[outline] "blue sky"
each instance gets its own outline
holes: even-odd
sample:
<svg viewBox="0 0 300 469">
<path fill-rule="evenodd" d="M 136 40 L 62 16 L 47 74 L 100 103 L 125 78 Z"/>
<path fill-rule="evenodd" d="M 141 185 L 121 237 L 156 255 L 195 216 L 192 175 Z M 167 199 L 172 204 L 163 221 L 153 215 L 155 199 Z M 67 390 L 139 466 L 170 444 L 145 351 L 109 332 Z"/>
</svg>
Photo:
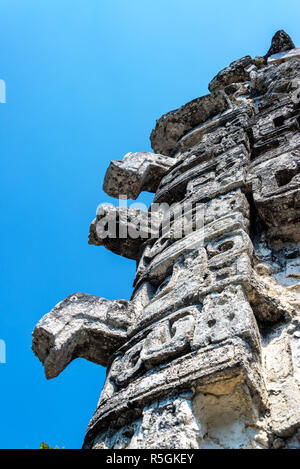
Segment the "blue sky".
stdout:
<svg viewBox="0 0 300 469">
<path fill-rule="evenodd" d="M 300 46 L 300 5 L 298 0 L 272 0 L 244 2 L 216 0 L 212 2 L 191 0 L 0 0 L 0 35 L 1 41 L 0 78 L 5 80 L 7 88 L 7 104 L 0 104 L 1 132 L 1 252 L 0 339 L 7 343 L 7 364 L 0 364 L 0 448 L 38 448 L 41 441 L 68 448 L 81 448 L 86 427 L 95 409 L 105 377 L 105 369 L 80 359 L 73 362 L 59 377 L 49 381 L 45 379 L 42 366 L 31 350 L 31 333 L 37 321 L 67 295 L 79 291 L 113 299 L 130 297 L 135 269 L 135 262 L 119 257 L 104 249 L 87 245 L 89 226 L 99 202 L 114 201 L 102 192 L 103 177 L 111 159 L 120 159 L 129 151 L 150 151 L 149 135 L 158 117 L 192 99 L 207 93 L 207 84 L 218 71 L 232 61 L 245 55 L 263 55 L 269 47 L 271 38 L 277 29 L 285 29 L 292 37 L 296 45 Z M 139 200 L 149 203 L 152 197 L 144 194 Z"/>
</svg>

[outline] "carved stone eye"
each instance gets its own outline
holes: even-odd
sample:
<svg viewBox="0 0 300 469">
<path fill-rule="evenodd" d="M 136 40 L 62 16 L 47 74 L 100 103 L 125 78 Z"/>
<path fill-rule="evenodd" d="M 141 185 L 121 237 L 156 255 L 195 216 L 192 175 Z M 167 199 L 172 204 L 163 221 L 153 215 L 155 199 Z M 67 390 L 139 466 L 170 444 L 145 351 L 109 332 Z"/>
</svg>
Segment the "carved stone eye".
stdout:
<svg viewBox="0 0 300 469">
<path fill-rule="evenodd" d="M 285 116 L 279 116 L 277 117 L 273 120 L 275 128 L 276 127 L 280 127 L 284 124 L 285 120 Z"/>
<path fill-rule="evenodd" d="M 275 173 L 275 177 L 279 188 L 286 185 L 290 183 L 295 176 L 300 173 L 300 163 L 298 167 L 290 169 L 286 168 L 287 169 L 280 170 Z"/>
<path fill-rule="evenodd" d="M 225 252 L 233 248 L 234 244 L 234 242 L 232 241 L 227 241 L 218 246 L 218 250 L 221 252 Z"/>
</svg>

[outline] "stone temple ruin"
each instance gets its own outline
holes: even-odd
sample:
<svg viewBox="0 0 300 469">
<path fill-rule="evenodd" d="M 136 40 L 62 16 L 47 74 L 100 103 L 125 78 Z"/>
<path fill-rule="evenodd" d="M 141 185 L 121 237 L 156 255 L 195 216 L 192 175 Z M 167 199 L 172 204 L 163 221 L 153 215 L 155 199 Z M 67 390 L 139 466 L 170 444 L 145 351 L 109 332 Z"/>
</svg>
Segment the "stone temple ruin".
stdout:
<svg viewBox="0 0 300 469">
<path fill-rule="evenodd" d="M 107 378 L 96 410 L 88 426 L 83 448 L 165 448 L 169 449 L 206 448 L 300 448 L 300 72 L 300 51 L 284 31 L 278 30 L 265 57 L 243 57 L 222 70 L 209 84 L 210 93 L 162 116 L 151 134 L 152 153 L 129 153 L 121 161 L 112 161 L 105 176 L 104 189 L 110 196 L 136 199 L 142 190 L 156 193 L 149 211 L 103 204 L 91 225 L 89 242 L 136 261 L 137 267 L 131 301 L 113 301 L 82 293 L 71 294 L 41 319 L 33 333 L 33 350 L 44 365 L 47 378 L 56 377 L 74 358 L 81 357 L 107 367 Z M 189 221 L 189 231 L 177 237 L 184 222 Z M 202 215 L 200 223 L 196 223 L 197 207 Z M 137 236 L 123 236 L 131 231 Z"/>
</svg>

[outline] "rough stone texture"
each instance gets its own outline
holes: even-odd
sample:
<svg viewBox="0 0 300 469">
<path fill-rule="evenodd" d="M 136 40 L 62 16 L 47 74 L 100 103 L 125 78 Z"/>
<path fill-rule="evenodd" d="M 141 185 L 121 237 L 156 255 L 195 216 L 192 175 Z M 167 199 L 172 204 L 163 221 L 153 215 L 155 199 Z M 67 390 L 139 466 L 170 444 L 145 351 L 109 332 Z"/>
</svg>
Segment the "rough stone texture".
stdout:
<svg viewBox="0 0 300 469">
<path fill-rule="evenodd" d="M 208 87 L 210 92 L 213 92 L 224 88 L 233 83 L 238 83 L 248 81 L 250 77 L 249 72 L 250 74 L 251 67 L 248 67 L 254 64 L 254 60 L 250 56 L 246 56 L 233 62 L 227 67 L 218 73 L 218 75 L 210 82 Z"/>
<path fill-rule="evenodd" d="M 115 207 L 110 204 L 103 204 L 98 208 L 96 218 L 91 222 L 89 237 L 89 244 L 99 246 L 103 246 L 115 253 L 131 259 L 137 260 L 139 257 L 139 251 L 145 240 L 150 238 L 152 232 L 154 233 L 159 227 L 162 215 L 158 212 L 149 213 L 144 210 L 122 207 Z"/>
<path fill-rule="evenodd" d="M 43 363 L 47 379 L 52 378 L 60 374 L 73 359 L 81 357 L 106 367 L 115 349 L 121 346 L 126 339 L 126 332 L 133 318 L 127 301 L 122 300 L 110 301 L 106 299 L 80 293 L 76 293 L 66 298 L 40 320 L 33 332 L 33 351 Z"/>
<path fill-rule="evenodd" d="M 285 52 L 287 51 L 281 52 L 279 52 L 275 54 L 270 56 L 268 59 L 268 64 L 277 63 L 277 64 L 288 61 L 289 60 L 292 58 L 300 58 L 300 48 L 296 48 Z"/>
<path fill-rule="evenodd" d="M 124 427 L 120 430 L 109 428 L 103 432 L 100 432 L 94 442 L 93 448 L 98 449 L 135 449 L 139 448 L 146 449 L 157 448 L 158 441 L 157 437 L 159 434 L 159 446 L 163 449 L 169 449 L 171 440 L 174 446 L 179 449 L 198 449 L 201 438 L 201 428 L 193 412 L 191 400 L 191 396 L 182 394 L 184 395 L 174 396 L 172 400 L 168 399 L 159 400 L 145 406 L 141 418 Z"/>
<path fill-rule="evenodd" d="M 292 40 L 288 34 L 283 30 L 278 30 L 272 39 L 271 45 L 265 57 L 269 57 L 273 55 L 284 51 L 288 51 L 295 48 L 295 46 Z"/>
<path fill-rule="evenodd" d="M 111 162 L 104 179 L 103 190 L 109 195 L 113 197 L 119 197 L 121 193 L 129 198 L 136 199 L 141 191 L 155 192 L 161 179 L 170 167 L 174 165 L 174 160 L 165 156 L 146 152 L 140 152 L 136 153 L 127 153 L 121 161 L 113 161 Z"/>
<path fill-rule="evenodd" d="M 163 154 L 172 156 L 172 151 L 174 146 L 180 138 L 186 134 L 190 130 L 210 119 L 224 112 L 230 107 L 230 103 L 224 92 L 219 91 L 193 100 L 184 106 L 176 110 L 171 111 L 158 120 L 155 128 L 152 132 L 150 138 L 152 147 L 157 154 L 159 152 Z"/>
<path fill-rule="evenodd" d="M 83 448 L 193 448 L 242 448 L 263 449 L 300 448 L 300 93 L 300 54 L 286 33 L 280 31 L 273 37 L 271 48 L 264 58 L 247 56 L 234 62 L 218 74 L 209 85 L 211 94 L 196 99 L 159 119 L 151 135 L 152 148 L 158 153 L 129 153 L 120 161 L 113 161 L 106 174 L 104 188 L 110 195 L 137 198 L 142 189 L 155 192 L 153 203 L 147 212 L 139 207 L 101 205 L 91 226 L 89 242 L 135 260 L 137 265 L 131 301 L 111 301 L 83 294 L 72 295 L 58 305 L 38 323 L 33 334 L 33 349 L 43 363 L 48 378 L 57 376 L 73 358 L 83 357 L 107 367 L 107 378 L 96 410 L 87 430 Z"/>
</svg>

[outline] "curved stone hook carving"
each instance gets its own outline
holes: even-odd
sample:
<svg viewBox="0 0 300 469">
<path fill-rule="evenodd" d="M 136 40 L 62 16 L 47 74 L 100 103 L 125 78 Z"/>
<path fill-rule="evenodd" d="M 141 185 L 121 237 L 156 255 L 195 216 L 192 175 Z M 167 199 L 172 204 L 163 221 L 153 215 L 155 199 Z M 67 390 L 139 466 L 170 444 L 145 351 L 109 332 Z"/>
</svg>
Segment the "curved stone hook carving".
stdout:
<svg viewBox="0 0 300 469">
<path fill-rule="evenodd" d="M 47 380 L 59 375 L 73 359 L 80 357 L 103 366 L 107 366 L 114 351 L 118 349 L 126 340 L 126 331 L 132 319 L 132 314 L 127 301 L 123 300 L 110 301 L 96 296 L 80 293 L 72 294 L 56 305 L 54 309 L 43 317 L 36 326 L 33 332 L 33 350 L 43 364 Z"/>
</svg>

